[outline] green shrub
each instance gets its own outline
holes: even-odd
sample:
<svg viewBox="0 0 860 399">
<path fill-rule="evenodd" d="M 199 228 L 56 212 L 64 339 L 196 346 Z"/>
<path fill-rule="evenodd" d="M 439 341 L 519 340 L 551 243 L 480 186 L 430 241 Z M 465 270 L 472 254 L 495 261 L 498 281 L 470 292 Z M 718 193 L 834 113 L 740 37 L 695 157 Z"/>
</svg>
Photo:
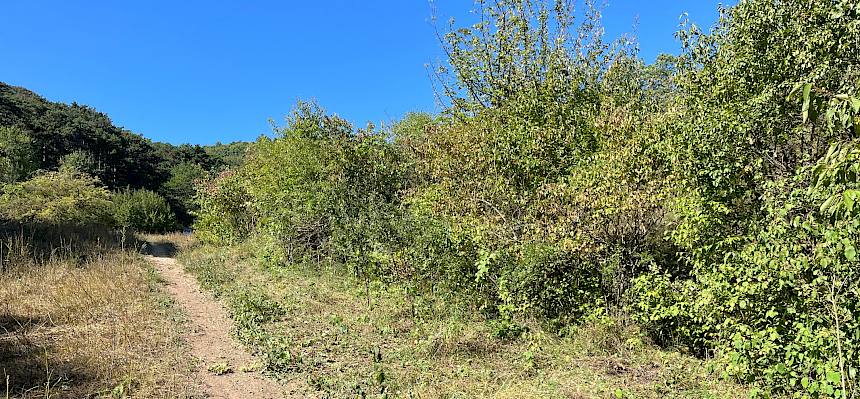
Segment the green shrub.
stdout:
<svg viewBox="0 0 860 399">
<path fill-rule="evenodd" d="M 677 83 L 681 89 L 681 114 L 667 138 L 671 159 L 688 195 L 687 209 L 678 211 L 680 235 L 675 238 L 680 246 L 701 256 L 710 256 L 709 262 L 719 261 L 723 254 L 717 247 L 730 249 L 732 237 L 741 237 L 763 214 L 762 198 L 770 182 L 789 176 L 823 156 L 831 144 L 852 137 L 853 119 L 843 111 L 838 124 L 832 114 L 838 109 L 849 107 L 860 83 L 860 55 L 854 50 L 860 46 L 860 13 L 853 2 L 844 0 L 787 1 L 749 0 L 724 10 L 718 26 L 707 34 L 693 26 L 678 33 L 687 50 L 680 56 Z"/>
<path fill-rule="evenodd" d="M 143 232 L 160 233 L 174 230 L 177 226 L 175 215 L 165 199 L 156 193 L 143 189 L 133 190 L 127 189 L 114 195 L 113 200 L 114 204 L 113 214 L 116 225 L 123 230 L 130 229 Z"/>
<path fill-rule="evenodd" d="M 0 218 L 21 223 L 38 223 L 52 225 L 60 225 L 65 224 L 80 225 L 110 223 L 111 217 L 111 200 L 110 193 L 102 187 L 98 179 L 87 175 L 61 172 L 48 172 L 37 175 L 29 180 L 0 187 Z"/>
<path fill-rule="evenodd" d="M 252 203 L 243 181 L 246 177 L 233 170 L 228 169 L 209 180 L 204 180 L 199 182 L 195 199 L 197 209 L 194 214 L 196 219 L 193 225 L 197 238 L 204 242 L 220 244 L 226 244 L 248 236 L 255 226 L 255 213 L 252 207 Z"/>
<path fill-rule="evenodd" d="M 99 164 L 95 157 L 89 152 L 82 150 L 78 150 L 63 156 L 60 160 L 59 168 L 60 172 L 86 174 L 92 176 L 99 176 L 104 173 L 104 169 Z"/>
<path fill-rule="evenodd" d="M 346 142 L 341 149 L 340 162 L 336 170 L 337 188 L 335 192 L 335 205 L 333 209 L 331 244 L 334 256 L 347 259 L 355 274 L 384 279 L 392 275 L 394 264 L 393 254 L 406 243 L 398 233 L 402 231 L 399 225 L 405 221 L 401 214 L 399 193 L 403 184 L 399 155 L 395 148 L 378 133 L 364 130 Z"/>
<path fill-rule="evenodd" d="M 261 233 L 268 235 L 277 240 L 290 260 L 297 260 L 311 251 L 322 249 L 330 236 L 337 197 L 336 191 L 338 160 L 341 154 L 341 146 L 352 133 L 352 127 L 345 121 L 339 118 L 326 116 L 322 110 L 314 104 L 300 103 L 290 116 L 286 127 L 277 130 L 279 137 L 273 140 L 262 138 L 253 147 L 242 170 L 249 199 L 258 216 Z"/>
<path fill-rule="evenodd" d="M 678 62 L 681 106 L 661 146 L 677 179 L 669 187 L 671 204 L 667 238 L 680 249 L 679 268 L 660 261 L 651 272 L 636 278 L 630 295 L 631 307 L 645 327 L 662 342 L 685 345 L 698 354 L 715 354 L 726 376 L 758 385 L 764 392 L 823 397 L 849 397 L 857 390 L 857 282 L 855 253 L 858 219 L 853 209 L 857 164 L 855 137 L 860 126 L 860 101 L 857 97 L 860 57 L 853 49 L 860 46 L 860 11 L 849 1 L 784 1 L 749 0 L 725 10 L 718 27 L 706 35 L 694 27 L 679 34 L 687 49 Z"/>
<path fill-rule="evenodd" d="M 305 258 L 313 259 L 328 258 L 348 267 L 357 275 L 379 277 L 387 276 L 392 266 L 392 253 L 398 239 L 395 225 L 400 222 L 399 196 L 403 180 L 397 151 L 390 141 L 371 126 L 364 130 L 356 130 L 344 120 L 327 114 L 315 104 L 300 103 L 289 118 L 287 126 L 278 129 L 276 140 L 262 139 L 255 144 L 240 172 L 248 206 L 257 218 L 258 232 L 279 245 L 288 261 L 295 262 Z M 197 224 L 208 233 L 218 231 L 218 223 L 206 218 L 207 225 Z M 201 197 L 203 210 L 218 206 L 204 202 L 210 197 Z"/>
<path fill-rule="evenodd" d="M 594 309 L 602 306 L 605 298 L 601 289 L 601 274 L 597 263 L 574 251 L 568 251 L 546 244 L 533 244 L 526 247 L 521 260 L 509 270 L 504 271 L 501 277 L 500 288 L 502 297 L 510 297 L 525 310 L 531 311 L 546 320 L 564 319 L 564 324 L 574 322 Z"/>
<path fill-rule="evenodd" d="M 0 184 L 5 183 L 12 183 L 28 178 L 35 168 L 33 144 L 31 138 L 23 129 L 12 126 L 0 126 Z"/>
<path fill-rule="evenodd" d="M 775 392 L 804 392 L 815 395 L 847 397 L 858 388 L 856 384 L 860 356 L 860 310 L 856 307 L 860 299 L 860 261 L 857 256 L 857 247 L 860 242 L 860 208 L 854 206 L 860 189 L 860 148 L 856 142 L 835 147 L 813 168 L 804 168 L 797 176 L 771 183 L 765 196 L 762 223 L 737 250 L 727 251 L 722 262 L 697 267 L 695 283 L 685 280 L 671 281 L 668 275 L 656 274 L 638 279 L 635 291 L 640 321 L 660 333 L 676 336 L 679 342 L 716 351 L 725 374 L 749 382 L 755 382 Z"/>
</svg>

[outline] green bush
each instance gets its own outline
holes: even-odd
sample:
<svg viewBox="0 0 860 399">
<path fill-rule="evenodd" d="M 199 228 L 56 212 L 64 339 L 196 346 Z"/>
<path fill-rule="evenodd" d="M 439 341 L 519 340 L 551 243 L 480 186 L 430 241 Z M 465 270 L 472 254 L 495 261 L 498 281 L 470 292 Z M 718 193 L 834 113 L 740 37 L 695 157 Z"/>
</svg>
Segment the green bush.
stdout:
<svg viewBox="0 0 860 399">
<path fill-rule="evenodd" d="M 277 130 L 279 136 L 276 140 L 261 139 L 254 145 L 242 171 L 246 179 L 244 183 L 253 207 L 258 214 L 261 233 L 268 235 L 281 244 L 284 254 L 291 260 L 299 259 L 311 251 L 322 249 L 330 236 L 337 197 L 336 191 L 338 160 L 341 154 L 341 146 L 352 133 L 352 127 L 345 121 L 336 117 L 328 117 L 317 105 L 301 103 L 290 116 L 287 127 Z"/>
<path fill-rule="evenodd" d="M 38 223 L 50 225 L 66 225 L 108 224 L 111 219 L 111 197 L 109 192 L 103 188 L 97 179 L 88 175 L 58 172 L 47 172 L 37 175 L 29 180 L 0 187 L 0 218 L 21 223 Z"/>
<path fill-rule="evenodd" d="M 744 381 L 759 383 L 775 392 L 805 392 L 809 394 L 841 397 L 855 391 L 860 357 L 860 309 L 856 306 L 860 300 L 860 264 L 856 249 L 860 241 L 860 208 L 854 206 L 860 192 L 860 147 L 854 143 L 835 147 L 813 168 L 804 168 L 797 176 L 769 184 L 760 226 L 739 249 L 727 252 L 722 262 L 704 265 L 697 271 L 695 284 L 685 280 L 671 281 L 667 275 L 654 274 L 637 280 L 636 293 L 640 321 L 661 333 L 675 334 L 679 342 L 716 351 L 726 374 Z"/>
<path fill-rule="evenodd" d="M 749 0 L 724 10 L 718 26 L 709 34 L 693 26 L 678 33 L 687 50 L 679 59 L 679 73 L 676 81 L 681 89 L 681 112 L 667 140 L 675 170 L 685 190 L 696 196 L 684 195 L 688 201 L 678 213 L 679 221 L 677 243 L 688 251 L 711 257 L 708 261 L 719 261 L 723 254 L 717 247 L 731 247 L 731 238 L 742 236 L 763 214 L 762 197 L 771 182 L 796 174 L 798 170 L 824 155 L 831 144 L 853 137 L 853 118 L 841 111 L 838 123 L 832 112 L 849 108 L 860 84 L 860 55 L 854 50 L 860 46 L 860 11 L 853 2 L 844 0 L 788 1 Z"/>
<path fill-rule="evenodd" d="M 12 126 L 0 126 L 0 184 L 5 183 L 12 183 L 28 178 L 35 168 L 33 143 L 31 138 L 23 129 Z"/>
<path fill-rule="evenodd" d="M 569 2 L 501 1 L 481 3 L 482 24 L 452 30 L 442 38 L 449 61 L 437 71 L 448 106 L 439 118 L 412 113 L 389 129 L 359 129 L 311 104 L 300 103 L 274 139 L 262 138 L 250 148 L 242 168 L 214 180 L 198 193 L 198 231 L 205 240 L 224 243 L 251 236 L 269 261 L 342 266 L 364 280 L 407 281 L 410 290 L 460 295 L 490 318 L 497 336 L 511 339 L 524 331 L 516 320 L 534 316 L 561 330 L 584 320 L 629 312 L 660 344 L 681 346 L 700 356 L 713 356 L 725 376 L 756 385 L 764 394 L 846 398 L 856 394 L 860 340 L 858 321 L 858 156 L 857 137 L 860 133 L 860 9 L 849 0 L 746 0 L 723 10 L 718 25 L 708 34 L 692 25 L 678 33 L 685 50 L 679 57 L 664 56 L 647 66 L 627 40 L 606 44 L 599 33 L 599 10 L 587 4 L 584 21 L 575 25 Z"/>
<path fill-rule="evenodd" d="M 663 342 L 685 345 L 698 354 L 715 354 L 726 375 L 761 387 L 764 392 L 827 397 L 850 397 L 857 389 L 857 283 L 855 251 L 858 221 L 853 207 L 857 165 L 855 139 L 860 123 L 860 101 L 855 97 L 860 80 L 860 56 L 852 49 L 860 46 L 860 9 L 846 1 L 792 1 L 778 2 L 751 0 L 725 10 L 718 27 L 707 35 L 694 27 L 679 34 L 687 49 L 678 62 L 681 107 L 666 130 L 666 139 L 661 145 L 677 178 L 669 187 L 672 197 L 667 237 L 680 251 L 679 268 L 659 262 L 651 273 L 637 277 L 629 297 L 641 323 Z"/>
<path fill-rule="evenodd" d="M 305 258 L 327 257 L 351 268 L 357 276 L 384 275 L 391 264 L 390 253 L 396 238 L 394 225 L 399 221 L 399 193 L 402 181 L 397 151 L 389 141 L 372 127 L 357 131 L 344 120 L 327 115 L 317 105 L 300 103 L 289 119 L 286 127 L 278 129 L 279 137 L 273 140 L 262 139 L 253 147 L 241 172 L 250 205 L 258 218 L 258 230 L 278 243 L 289 262 Z"/>
<path fill-rule="evenodd" d="M 165 199 L 156 193 L 143 189 L 133 190 L 127 189 L 113 195 L 113 215 L 116 225 L 123 230 L 130 229 L 143 232 L 158 233 L 172 231 L 177 228 L 176 217 Z"/>
<path fill-rule="evenodd" d="M 224 244 L 248 237 L 254 228 L 256 219 L 251 200 L 243 182 L 245 176 L 238 173 L 234 170 L 227 169 L 211 179 L 200 181 L 198 185 L 195 197 L 196 206 L 194 227 L 196 237 L 204 242 L 219 244 Z"/>
</svg>

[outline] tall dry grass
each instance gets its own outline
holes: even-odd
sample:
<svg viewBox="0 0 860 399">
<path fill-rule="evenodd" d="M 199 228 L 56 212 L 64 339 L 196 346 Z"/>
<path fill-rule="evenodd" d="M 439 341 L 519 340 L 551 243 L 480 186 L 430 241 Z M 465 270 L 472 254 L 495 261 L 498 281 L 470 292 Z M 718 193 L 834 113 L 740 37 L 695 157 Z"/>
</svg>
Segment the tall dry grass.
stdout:
<svg viewBox="0 0 860 399">
<path fill-rule="evenodd" d="M 121 397 L 162 398 L 192 397 L 191 360 L 185 357 L 180 337 L 180 318 L 161 289 L 157 276 L 141 256 L 130 251 L 110 248 L 113 244 L 93 242 L 89 251 L 83 244 L 61 256 L 57 251 L 47 257 L 26 257 L 42 244 L 25 244 L 7 240 L 7 250 L 3 269 L 0 273 L 0 397 L 43 398 Z"/>
</svg>

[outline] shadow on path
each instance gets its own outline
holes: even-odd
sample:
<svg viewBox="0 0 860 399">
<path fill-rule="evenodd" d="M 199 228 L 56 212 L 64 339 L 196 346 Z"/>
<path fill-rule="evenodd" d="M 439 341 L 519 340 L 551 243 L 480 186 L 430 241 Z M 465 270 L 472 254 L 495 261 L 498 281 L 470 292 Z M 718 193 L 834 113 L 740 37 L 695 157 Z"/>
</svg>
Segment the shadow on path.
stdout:
<svg viewBox="0 0 860 399">
<path fill-rule="evenodd" d="M 170 242 L 148 242 L 143 245 L 143 253 L 154 257 L 161 258 L 172 258 L 176 254 L 177 250 L 176 245 Z"/>
</svg>

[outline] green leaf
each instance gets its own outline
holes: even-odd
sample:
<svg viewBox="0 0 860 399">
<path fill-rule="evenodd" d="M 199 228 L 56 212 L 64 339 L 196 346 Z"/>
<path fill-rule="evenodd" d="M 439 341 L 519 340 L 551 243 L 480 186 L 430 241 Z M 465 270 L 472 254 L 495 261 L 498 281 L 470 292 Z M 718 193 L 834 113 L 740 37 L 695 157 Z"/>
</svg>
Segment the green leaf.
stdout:
<svg viewBox="0 0 860 399">
<path fill-rule="evenodd" d="M 788 100 L 792 100 L 800 89 L 803 87 L 804 83 L 801 82 L 794 85 L 792 89 L 790 91 L 786 98 Z"/>
<path fill-rule="evenodd" d="M 802 105 L 803 122 L 805 123 L 808 121 L 811 101 L 811 93 L 812 83 L 806 83 L 803 87 L 803 107 Z"/>
<path fill-rule="evenodd" d="M 820 209 L 820 213 L 827 215 L 831 215 L 835 212 L 834 205 L 837 200 L 837 196 L 831 196 L 821 205 Z"/>
<path fill-rule="evenodd" d="M 858 194 L 855 190 L 849 190 L 844 193 L 843 197 L 843 201 L 847 211 L 852 213 Z"/>
<path fill-rule="evenodd" d="M 826 377 L 827 381 L 835 385 L 841 383 L 841 374 L 838 372 L 832 371 L 830 371 L 826 373 Z"/>
<path fill-rule="evenodd" d="M 846 244 L 846 246 L 844 252 L 845 257 L 850 261 L 855 261 L 856 259 L 856 248 L 851 244 Z"/>
</svg>

